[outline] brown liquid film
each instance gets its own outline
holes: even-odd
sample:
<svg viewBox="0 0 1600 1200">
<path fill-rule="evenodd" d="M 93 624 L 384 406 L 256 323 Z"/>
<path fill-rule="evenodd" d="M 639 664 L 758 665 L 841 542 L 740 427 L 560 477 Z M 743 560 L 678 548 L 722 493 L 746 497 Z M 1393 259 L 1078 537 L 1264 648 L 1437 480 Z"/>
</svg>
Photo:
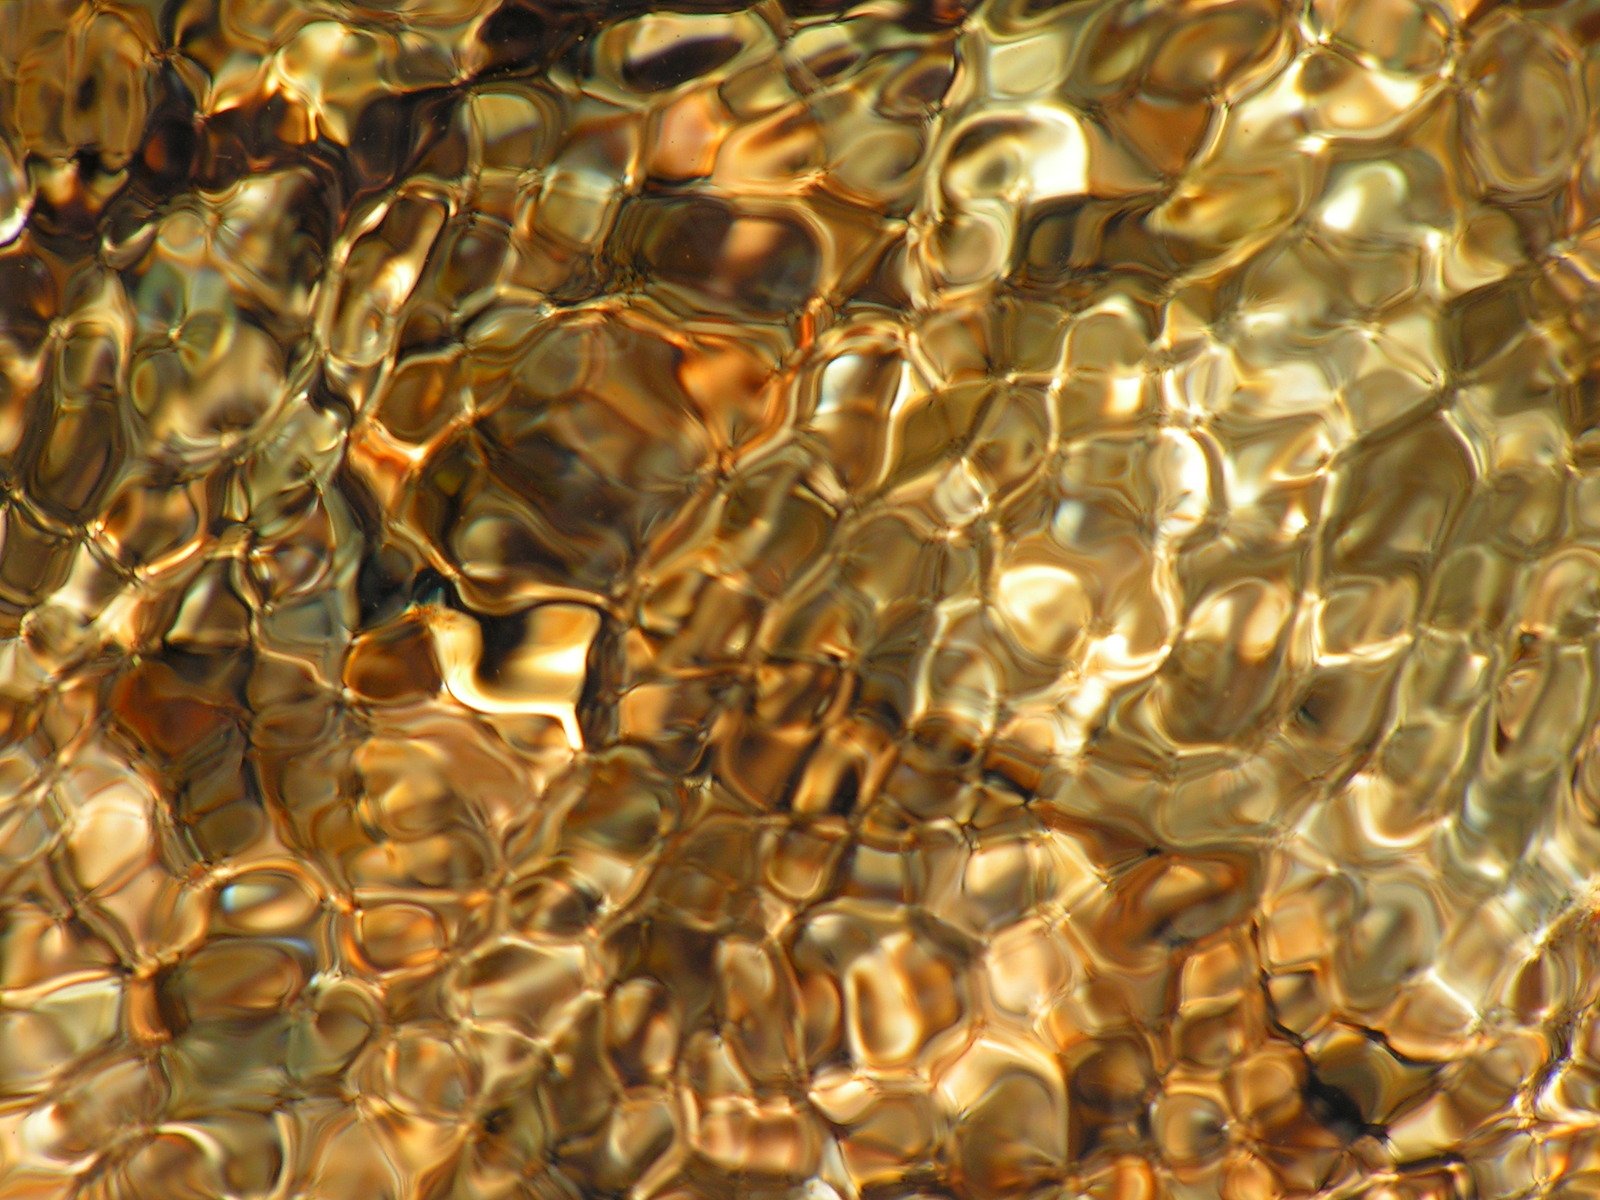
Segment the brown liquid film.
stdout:
<svg viewBox="0 0 1600 1200">
<path fill-rule="evenodd" d="M 1600 991 L 1593 878 L 1600 867 L 1600 136 L 1600 20 L 1588 2 L 988 0 L 681 0 L 6 0 L 0 34 L 0 1200 L 605 1200 L 1095 1200 L 1600 1197 Z"/>
</svg>

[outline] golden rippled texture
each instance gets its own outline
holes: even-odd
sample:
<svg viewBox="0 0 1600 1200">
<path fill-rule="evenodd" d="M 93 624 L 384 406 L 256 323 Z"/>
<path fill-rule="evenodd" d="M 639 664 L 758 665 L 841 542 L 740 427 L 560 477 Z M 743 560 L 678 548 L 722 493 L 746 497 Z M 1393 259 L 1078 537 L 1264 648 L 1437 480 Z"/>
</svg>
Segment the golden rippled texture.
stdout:
<svg viewBox="0 0 1600 1200">
<path fill-rule="evenodd" d="M 0 49 L 0 1200 L 1199 1200 L 1600 1198 L 1600 7 L 1468 0 L 761 0 L 3 0 Z"/>
</svg>

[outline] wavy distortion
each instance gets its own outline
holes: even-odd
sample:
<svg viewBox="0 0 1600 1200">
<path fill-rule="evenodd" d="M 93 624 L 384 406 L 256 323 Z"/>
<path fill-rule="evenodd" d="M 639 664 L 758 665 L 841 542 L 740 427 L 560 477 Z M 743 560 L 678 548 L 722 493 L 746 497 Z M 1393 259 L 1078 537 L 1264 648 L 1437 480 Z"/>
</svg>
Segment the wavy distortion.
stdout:
<svg viewBox="0 0 1600 1200">
<path fill-rule="evenodd" d="M 1600 1197 L 1600 993 L 1593 880 L 1600 863 L 1600 224 L 1600 23 L 1591 4 L 1408 0 L 860 0 L 677 0 L 10 0 L 0 28 L 0 1198 L 1067 1200 Z"/>
</svg>

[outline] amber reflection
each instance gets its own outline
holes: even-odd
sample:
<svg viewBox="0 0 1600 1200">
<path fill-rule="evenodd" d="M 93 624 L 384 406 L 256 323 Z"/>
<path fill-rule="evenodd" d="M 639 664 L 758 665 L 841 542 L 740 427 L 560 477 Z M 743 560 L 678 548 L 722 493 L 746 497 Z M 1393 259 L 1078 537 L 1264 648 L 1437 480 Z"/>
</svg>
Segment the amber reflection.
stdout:
<svg viewBox="0 0 1600 1200">
<path fill-rule="evenodd" d="M 749 1200 L 1495 1200 L 1600 1197 L 1600 998 L 1592 878 L 1600 865 L 1596 634 L 1600 611 L 1599 22 L 1580 1 L 684 0 L 9 0 L 0 10 L 0 1199 Z"/>
</svg>

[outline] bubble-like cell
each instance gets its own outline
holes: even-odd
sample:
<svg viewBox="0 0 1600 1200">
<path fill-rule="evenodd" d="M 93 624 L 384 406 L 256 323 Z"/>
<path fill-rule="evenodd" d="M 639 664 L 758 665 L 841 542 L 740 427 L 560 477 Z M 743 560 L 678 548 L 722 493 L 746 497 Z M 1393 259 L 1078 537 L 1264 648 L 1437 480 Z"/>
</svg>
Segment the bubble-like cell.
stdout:
<svg viewBox="0 0 1600 1200">
<path fill-rule="evenodd" d="M 1600 1103 L 1593 926 L 1600 792 L 1596 680 L 1596 24 L 1581 4 L 1055 0 L 621 0 L 617 3 L 27 0 L 0 7 L 0 1185 L 4 1195 L 763 1200 L 1568 1196 L 1596 1193 L 1590 1132 Z"/>
</svg>

